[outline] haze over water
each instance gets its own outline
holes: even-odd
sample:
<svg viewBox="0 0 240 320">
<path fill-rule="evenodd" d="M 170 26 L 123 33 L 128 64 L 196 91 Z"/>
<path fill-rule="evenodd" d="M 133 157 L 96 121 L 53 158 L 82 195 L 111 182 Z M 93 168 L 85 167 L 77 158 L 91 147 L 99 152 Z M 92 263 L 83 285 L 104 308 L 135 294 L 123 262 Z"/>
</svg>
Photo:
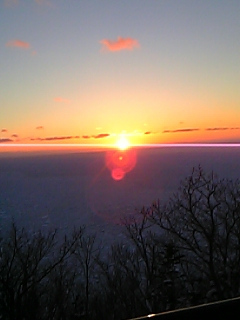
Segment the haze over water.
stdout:
<svg viewBox="0 0 240 320">
<path fill-rule="evenodd" d="M 105 163 L 105 152 L 87 153 L 44 154 L 23 156 L 11 156 L 0 158 L 0 224 L 3 229 L 14 220 L 18 226 L 22 226 L 31 230 L 35 229 L 50 230 L 57 228 L 65 232 L 69 231 L 83 224 L 105 235 L 107 240 L 121 236 L 121 220 L 125 217 L 129 218 L 138 212 L 143 206 L 148 207 L 154 200 L 166 201 L 177 191 L 180 181 L 191 174 L 193 167 L 197 168 L 199 164 L 207 174 L 213 172 L 221 178 L 235 179 L 240 178 L 240 148 L 155 148 L 146 150 L 140 149 L 136 150 L 136 165 L 131 171 L 126 173 L 123 179 L 117 181 L 113 179 Z"/>
</svg>

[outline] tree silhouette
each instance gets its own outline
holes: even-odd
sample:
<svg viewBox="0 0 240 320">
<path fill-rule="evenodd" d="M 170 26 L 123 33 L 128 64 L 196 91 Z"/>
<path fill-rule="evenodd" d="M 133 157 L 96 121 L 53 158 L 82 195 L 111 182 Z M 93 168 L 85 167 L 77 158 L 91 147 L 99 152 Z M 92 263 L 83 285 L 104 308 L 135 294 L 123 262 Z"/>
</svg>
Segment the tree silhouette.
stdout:
<svg viewBox="0 0 240 320">
<path fill-rule="evenodd" d="M 193 295 L 201 291 L 202 297 L 210 297 L 210 293 L 214 294 L 216 299 L 222 299 L 232 297 L 239 294 L 239 280 L 240 272 L 239 268 L 240 258 L 240 185 L 239 180 L 234 181 L 228 180 L 220 180 L 212 174 L 207 176 L 199 166 L 198 170 L 194 169 L 191 175 L 186 180 L 181 183 L 178 193 L 170 200 L 168 204 L 162 206 L 158 203 L 153 204 L 150 211 L 149 218 L 152 222 L 160 227 L 160 229 L 165 231 L 165 237 L 171 237 L 184 258 L 181 259 L 182 272 L 185 278 L 186 284 L 192 292 Z"/>
<path fill-rule="evenodd" d="M 76 244 L 77 240 L 81 233 L 76 234 L 68 241 L 66 235 L 62 244 L 57 246 L 56 231 L 50 232 L 45 236 L 41 231 L 33 234 L 28 233 L 25 229 L 20 230 L 13 224 L 8 238 L 2 238 L 1 242 L 0 259 L 0 311 L 4 319 L 41 319 L 40 312 L 38 316 L 38 310 L 44 310 L 44 306 L 41 301 L 49 300 L 45 298 L 47 291 L 50 274 L 66 260 L 70 255 Z"/>
<path fill-rule="evenodd" d="M 87 233 L 87 228 L 83 226 L 61 240 L 60 235 L 55 231 L 45 234 L 41 231 L 29 233 L 24 229 L 18 230 L 14 223 L 9 233 L 0 238 L 0 319 L 40 320 L 84 320 L 110 320 L 125 319 L 206 302 L 239 296 L 240 289 L 240 180 L 221 180 L 212 174 L 206 174 L 200 167 L 192 172 L 180 185 L 178 192 L 172 196 L 167 203 L 155 202 L 149 207 L 143 207 L 136 217 L 124 221 L 126 234 L 124 241 L 113 244 L 108 252 L 100 250 L 98 235 Z"/>
</svg>

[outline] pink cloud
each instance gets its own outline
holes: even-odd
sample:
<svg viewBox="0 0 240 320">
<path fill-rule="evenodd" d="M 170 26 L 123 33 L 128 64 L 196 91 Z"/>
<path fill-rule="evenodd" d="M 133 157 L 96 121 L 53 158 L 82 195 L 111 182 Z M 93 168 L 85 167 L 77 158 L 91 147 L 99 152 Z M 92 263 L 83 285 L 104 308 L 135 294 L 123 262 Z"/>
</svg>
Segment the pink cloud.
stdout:
<svg viewBox="0 0 240 320">
<path fill-rule="evenodd" d="M 45 128 L 42 126 L 37 126 L 36 128 L 37 130 L 41 130 Z"/>
<path fill-rule="evenodd" d="M 4 5 L 7 6 L 13 6 L 18 4 L 18 0 L 4 0 Z"/>
<path fill-rule="evenodd" d="M 16 134 L 12 134 L 11 137 L 16 138 L 18 138 L 18 135 Z"/>
<path fill-rule="evenodd" d="M 54 97 L 54 101 L 60 103 L 70 103 L 70 100 L 65 98 L 60 97 L 56 97 L 55 99 Z"/>
<path fill-rule="evenodd" d="M 4 5 L 10 7 L 10 6 L 14 6 L 18 4 L 19 2 L 19 0 L 4 0 Z M 35 0 L 33 1 L 39 5 L 49 5 L 47 6 L 51 5 L 51 2 L 47 0 Z"/>
<path fill-rule="evenodd" d="M 135 39 L 129 37 L 127 38 L 118 37 L 118 39 L 116 40 L 112 40 L 104 39 L 99 42 L 102 44 L 102 49 L 106 51 L 110 51 L 115 52 L 113 51 L 128 50 L 132 50 L 139 47 L 139 42 Z"/>
<path fill-rule="evenodd" d="M 39 5 L 46 5 L 50 6 L 51 4 L 51 2 L 47 0 L 35 0 L 35 2 Z"/>
<path fill-rule="evenodd" d="M 27 42 L 16 39 L 17 40 L 12 40 L 6 43 L 6 47 L 15 47 L 19 48 L 28 49 L 30 48 L 30 44 Z"/>
<path fill-rule="evenodd" d="M 0 131 L 3 132 L 1 133 L 8 132 L 8 130 L 4 128 Z"/>
</svg>

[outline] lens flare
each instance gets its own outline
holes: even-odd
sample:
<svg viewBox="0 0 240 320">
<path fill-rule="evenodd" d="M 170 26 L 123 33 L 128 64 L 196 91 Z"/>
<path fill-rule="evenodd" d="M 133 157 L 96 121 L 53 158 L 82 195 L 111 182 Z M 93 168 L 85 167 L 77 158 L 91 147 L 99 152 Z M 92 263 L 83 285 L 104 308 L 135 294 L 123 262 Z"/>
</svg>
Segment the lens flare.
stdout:
<svg viewBox="0 0 240 320">
<path fill-rule="evenodd" d="M 131 149 L 123 151 L 124 150 L 116 150 L 107 152 L 105 158 L 105 162 L 107 167 L 111 172 L 112 178 L 115 180 L 120 180 L 124 178 L 125 174 L 132 170 L 135 167 L 136 163 L 136 154 L 135 150 L 129 150 Z"/>
<path fill-rule="evenodd" d="M 118 168 L 116 168 L 112 170 L 111 175 L 114 180 L 119 181 L 117 180 L 122 180 L 124 178 L 125 174 L 125 173 L 122 169 Z"/>
</svg>

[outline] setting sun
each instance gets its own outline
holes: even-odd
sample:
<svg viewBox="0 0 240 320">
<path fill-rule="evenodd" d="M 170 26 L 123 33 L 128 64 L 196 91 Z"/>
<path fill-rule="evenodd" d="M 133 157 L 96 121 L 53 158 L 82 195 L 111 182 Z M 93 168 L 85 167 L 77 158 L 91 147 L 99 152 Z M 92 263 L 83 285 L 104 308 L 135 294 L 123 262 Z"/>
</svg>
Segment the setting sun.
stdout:
<svg viewBox="0 0 240 320">
<path fill-rule="evenodd" d="M 125 150 L 129 148 L 130 144 L 126 137 L 120 137 L 118 141 L 116 142 L 117 148 L 121 150 Z"/>
</svg>

